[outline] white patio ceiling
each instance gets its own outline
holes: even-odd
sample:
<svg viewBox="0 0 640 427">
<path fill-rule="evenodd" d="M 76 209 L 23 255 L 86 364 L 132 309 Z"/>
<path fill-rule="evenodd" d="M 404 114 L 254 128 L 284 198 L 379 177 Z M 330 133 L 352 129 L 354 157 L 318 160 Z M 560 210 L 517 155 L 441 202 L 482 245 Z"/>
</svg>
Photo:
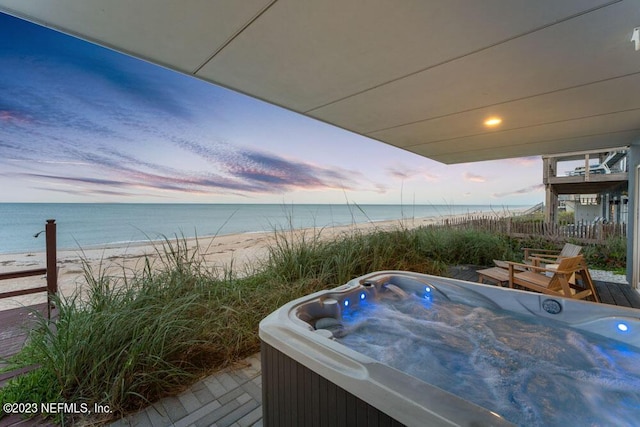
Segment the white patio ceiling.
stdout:
<svg viewBox="0 0 640 427">
<path fill-rule="evenodd" d="M 275 0 L 179 0 L 0 0 L 0 10 L 244 93 L 444 163 L 454 163 L 625 146 L 640 138 L 640 53 L 630 40 L 634 27 L 640 26 L 640 1 L 568 0 L 364 0 Z M 489 116 L 501 116 L 503 125 L 488 130 L 482 123 Z"/>
</svg>

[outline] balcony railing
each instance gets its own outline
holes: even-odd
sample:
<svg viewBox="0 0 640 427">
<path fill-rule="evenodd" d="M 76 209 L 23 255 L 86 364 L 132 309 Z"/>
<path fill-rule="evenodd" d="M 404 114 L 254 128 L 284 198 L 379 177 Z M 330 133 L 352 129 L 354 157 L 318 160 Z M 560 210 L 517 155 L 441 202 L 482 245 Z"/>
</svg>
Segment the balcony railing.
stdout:
<svg viewBox="0 0 640 427">
<path fill-rule="evenodd" d="M 14 290 L 10 291 L 0 292 L 0 299 L 10 298 L 20 296 L 43 292 L 47 292 L 47 296 L 48 316 L 51 317 L 51 312 L 52 304 L 51 297 L 57 294 L 57 260 L 56 237 L 56 224 L 54 218 L 46 221 L 45 227 L 46 247 L 46 267 L 42 268 L 0 273 L 0 281 L 14 279 L 44 275 L 46 276 L 46 286 L 33 287 Z"/>
</svg>

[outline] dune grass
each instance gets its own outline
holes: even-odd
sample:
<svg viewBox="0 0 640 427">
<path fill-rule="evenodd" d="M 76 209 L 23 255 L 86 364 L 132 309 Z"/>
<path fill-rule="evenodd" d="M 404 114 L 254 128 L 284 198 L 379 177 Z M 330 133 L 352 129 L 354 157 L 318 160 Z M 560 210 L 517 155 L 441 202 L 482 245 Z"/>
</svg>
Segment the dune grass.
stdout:
<svg viewBox="0 0 640 427">
<path fill-rule="evenodd" d="M 59 316 L 55 325 L 42 317 L 23 351 L 14 362 L 26 365 L 38 364 L 41 368 L 15 379 L 0 391 L 0 402 L 66 402 L 108 405 L 113 417 L 134 411 L 164 396 L 177 393 L 202 376 L 259 350 L 258 324 L 261 319 L 288 301 L 324 288 L 330 288 L 371 271 L 396 269 L 443 275 L 448 265 L 465 264 L 489 265 L 495 259 L 517 259 L 522 242 L 488 232 L 434 228 L 400 228 L 391 231 L 355 232 L 330 239 L 323 239 L 321 229 L 309 232 L 277 231 L 267 259 L 254 266 L 251 272 L 240 276 L 229 270 L 213 270 L 204 263 L 197 249 L 189 251 L 185 239 L 166 240 L 157 250 L 156 265 L 148 258 L 142 271 L 132 272 L 124 279 L 109 278 L 102 269 L 94 271 L 85 263 L 85 274 L 88 285 L 86 295 L 57 300 Z"/>
</svg>

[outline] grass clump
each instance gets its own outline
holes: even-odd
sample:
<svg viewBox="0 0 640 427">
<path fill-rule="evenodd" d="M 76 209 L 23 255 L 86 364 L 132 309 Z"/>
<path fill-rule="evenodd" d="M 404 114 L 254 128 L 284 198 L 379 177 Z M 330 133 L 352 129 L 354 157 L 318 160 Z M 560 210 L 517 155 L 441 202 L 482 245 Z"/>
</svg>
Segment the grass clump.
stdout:
<svg viewBox="0 0 640 427">
<path fill-rule="evenodd" d="M 155 275 L 146 270 L 123 284 L 85 265 L 88 288 L 86 300 L 80 301 L 78 297 L 55 300 L 59 316 L 54 324 L 41 316 L 32 332 L 25 353 L 25 358 L 41 367 L 2 389 L 0 397 L 4 402 L 17 398 L 18 391 L 26 388 L 26 382 L 36 381 L 45 384 L 42 398 L 29 401 L 61 401 L 107 405 L 118 414 L 137 409 L 155 399 L 175 391 L 177 387 L 193 380 L 215 357 L 212 347 L 216 345 L 210 341 L 208 328 L 215 327 L 212 317 L 202 316 L 206 309 L 202 291 L 198 289 L 200 277 L 193 275 L 197 270 L 184 268 L 185 260 L 175 257 L 173 267 Z"/>
<path fill-rule="evenodd" d="M 451 230 L 433 227 L 421 227 L 413 229 L 401 228 L 392 231 L 354 232 L 329 240 L 322 240 L 320 231 L 310 234 L 290 233 L 280 233 L 276 235 L 275 244 L 270 248 L 269 257 L 265 270 L 284 281 L 291 283 L 305 279 L 316 279 L 328 285 L 338 285 L 369 272 L 384 270 L 407 270 L 424 273 L 440 275 L 445 274 L 449 264 L 475 264 L 482 265 L 488 263 L 493 259 L 511 256 L 513 251 L 508 240 L 504 237 L 486 232 L 467 230 Z"/>
<path fill-rule="evenodd" d="M 535 213 L 529 214 L 512 217 L 511 220 L 515 222 L 534 223 L 540 223 L 540 224 L 545 222 L 545 216 L 543 212 L 537 212 Z M 575 213 L 572 211 L 561 211 L 557 213 L 557 222 L 560 224 L 565 224 L 574 223 L 575 219 Z"/>
<path fill-rule="evenodd" d="M 626 261 L 627 243 L 626 238 L 618 236 L 607 238 L 603 244 L 595 245 L 588 245 L 584 247 L 584 254 L 589 266 L 620 272 L 624 272 L 626 268 Z"/>
</svg>

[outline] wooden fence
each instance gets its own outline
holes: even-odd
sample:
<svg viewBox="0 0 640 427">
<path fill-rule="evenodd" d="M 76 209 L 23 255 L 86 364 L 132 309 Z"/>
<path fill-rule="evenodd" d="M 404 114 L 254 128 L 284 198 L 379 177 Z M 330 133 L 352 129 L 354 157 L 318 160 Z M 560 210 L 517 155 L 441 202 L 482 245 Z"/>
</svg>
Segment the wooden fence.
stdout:
<svg viewBox="0 0 640 427">
<path fill-rule="evenodd" d="M 459 218 L 445 219 L 438 225 L 457 229 L 471 229 L 504 234 L 515 237 L 543 236 L 552 239 L 562 240 L 571 239 L 586 243 L 601 243 L 610 237 L 626 237 L 626 224 L 592 223 L 579 222 L 574 224 L 557 224 L 522 220 L 521 218 L 515 217 L 500 218 L 481 216 L 469 216 Z"/>
</svg>

